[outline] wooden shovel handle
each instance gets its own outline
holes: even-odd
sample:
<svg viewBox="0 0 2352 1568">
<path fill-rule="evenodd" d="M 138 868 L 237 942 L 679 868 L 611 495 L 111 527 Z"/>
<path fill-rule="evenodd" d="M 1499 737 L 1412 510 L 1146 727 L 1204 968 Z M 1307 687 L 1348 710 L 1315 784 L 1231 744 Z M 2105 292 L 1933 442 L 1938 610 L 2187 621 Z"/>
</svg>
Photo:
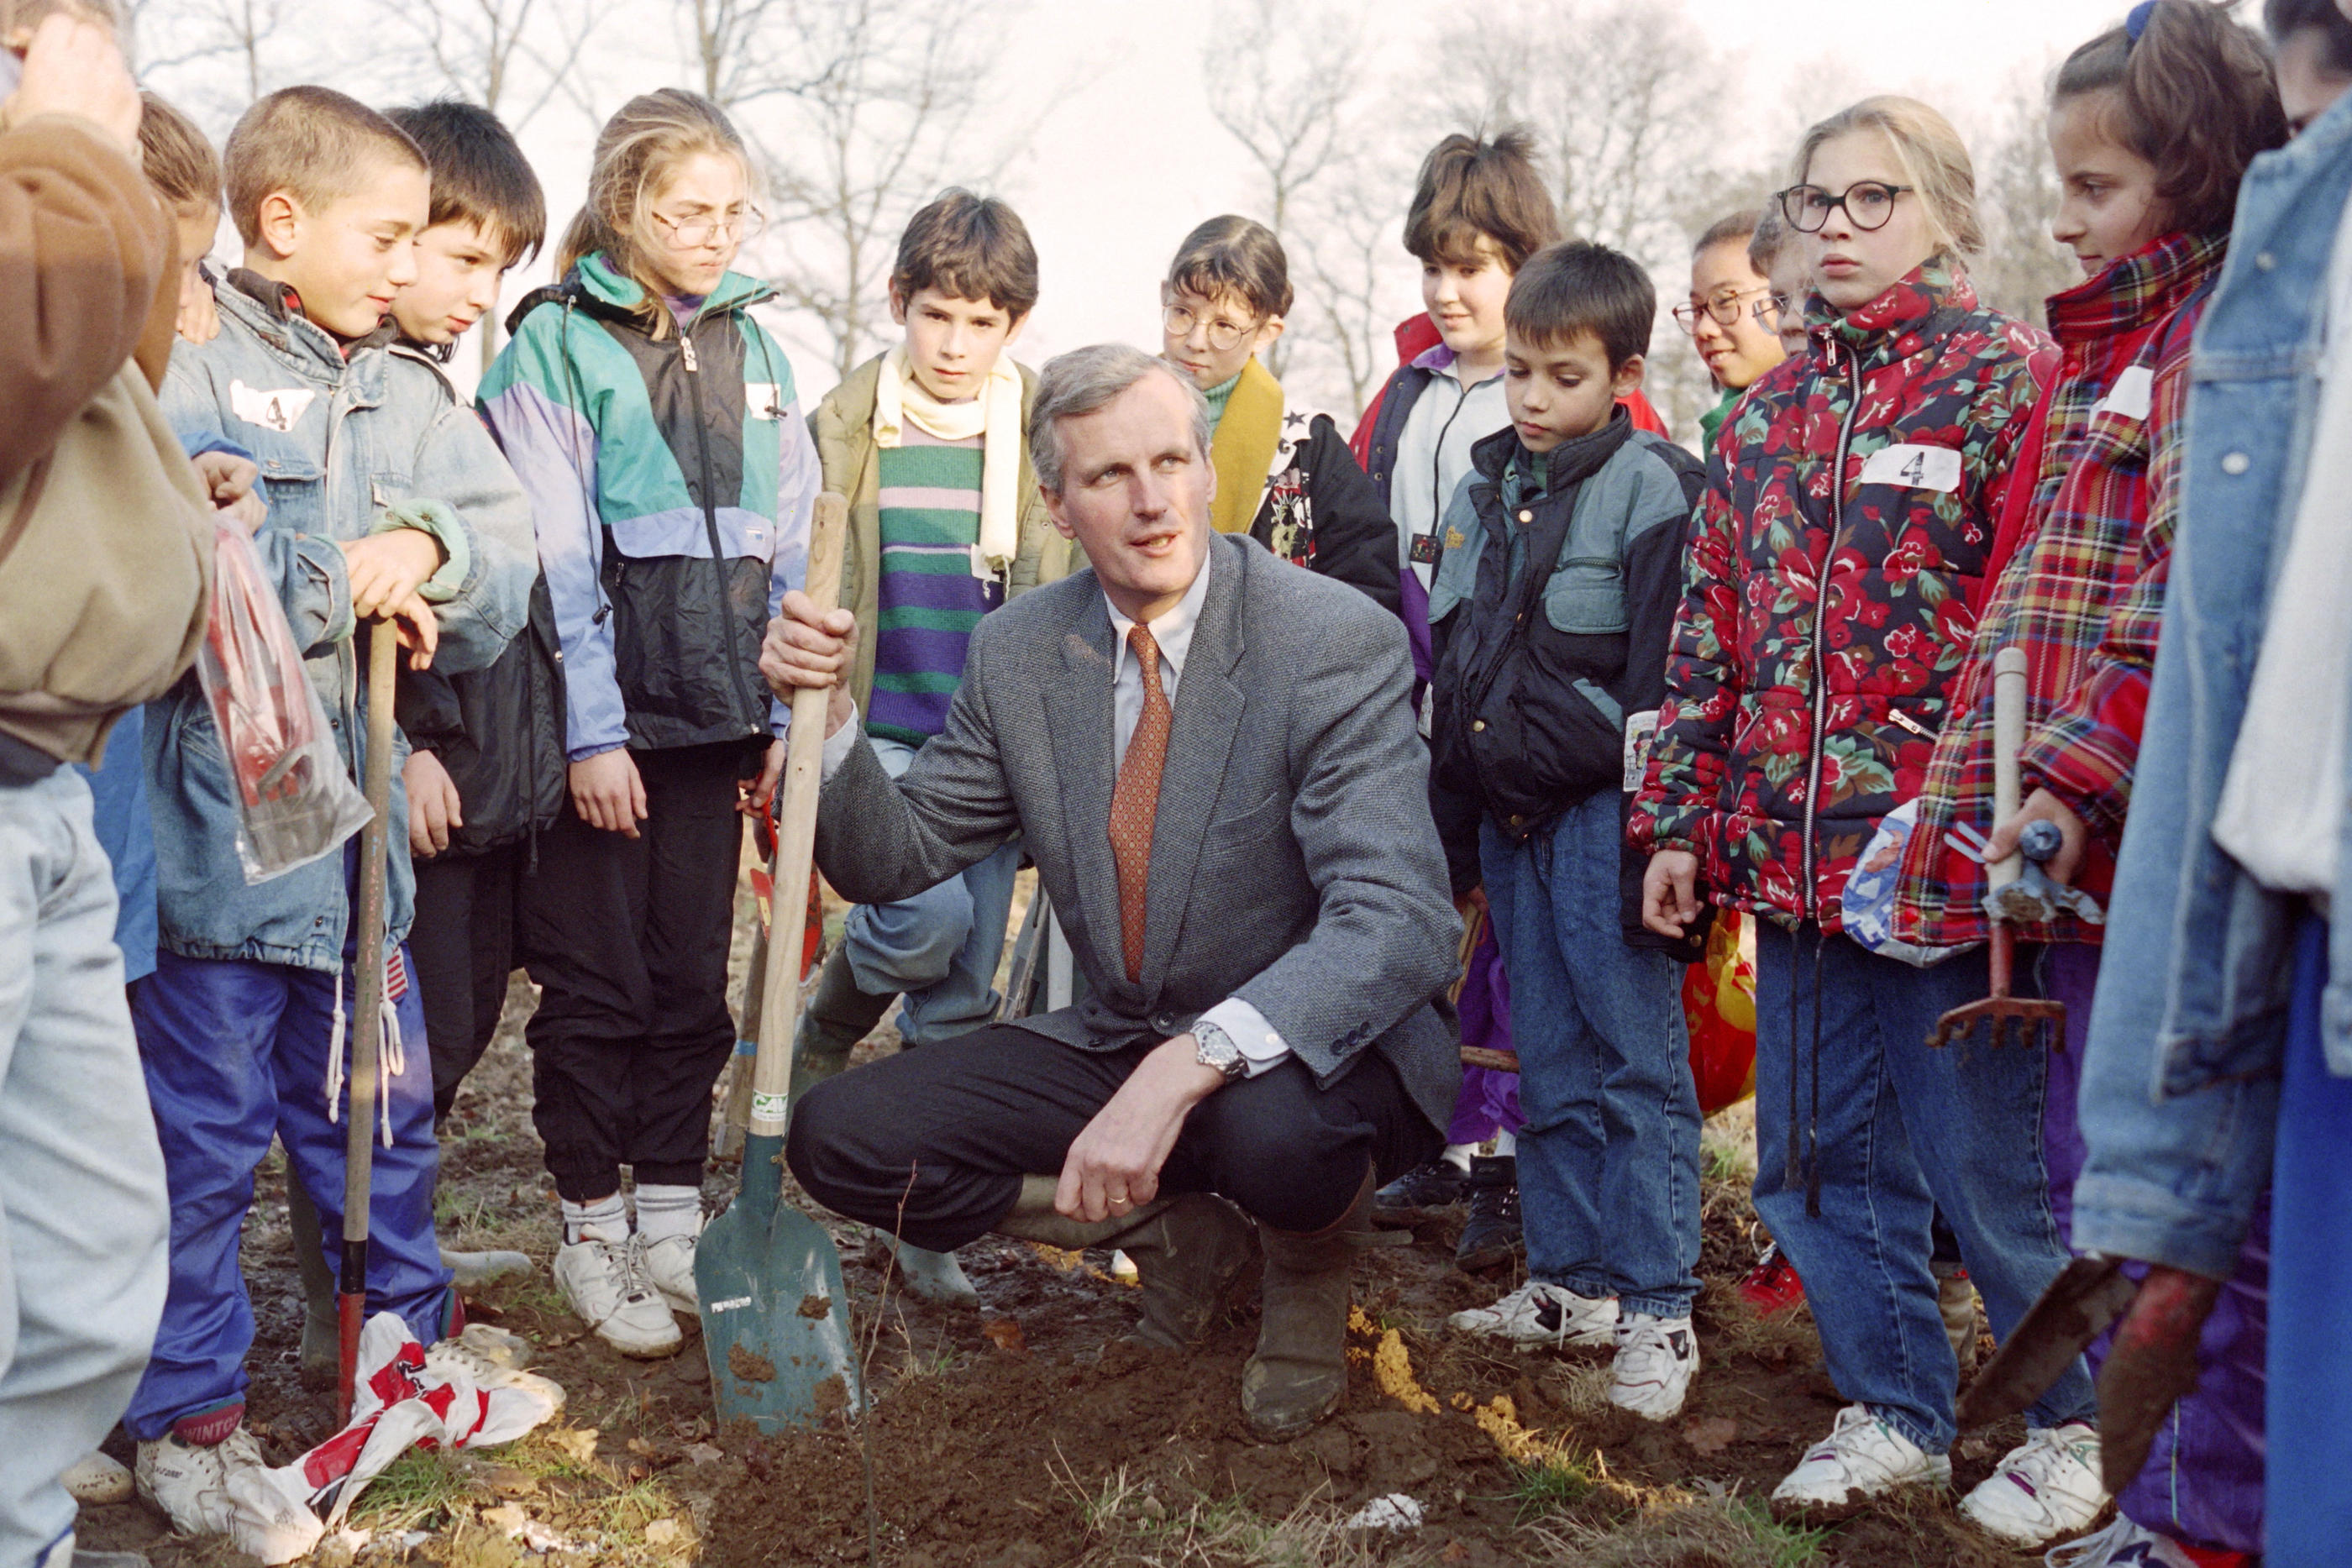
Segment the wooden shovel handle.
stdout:
<svg viewBox="0 0 2352 1568">
<path fill-rule="evenodd" d="M 2020 758 L 2024 740 L 2028 658 L 2021 648 L 2008 647 L 1998 651 L 1993 664 L 1995 804 L 1994 825 L 2011 820 L 2021 807 L 2021 783 Z M 2022 872 L 2022 855 L 2015 853 L 1988 866 L 1988 883 L 1996 889 L 2015 882 Z"/>
<path fill-rule="evenodd" d="M 779 810 L 772 885 L 775 890 L 761 992 L 749 1133 L 754 1136 L 782 1137 L 785 1132 L 792 1040 L 797 1028 L 805 930 L 796 907 L 789 919 L 784 913 L 788 899 L 794 904 L 810 883 L 823 756 L 831 690 L 802 687 L 793 695 Z M 847 504 L 844 497 L 828 491 L 816 498 L 805 593 L 821 611 L 835 608 L 841 583 Z"/>
</svg>

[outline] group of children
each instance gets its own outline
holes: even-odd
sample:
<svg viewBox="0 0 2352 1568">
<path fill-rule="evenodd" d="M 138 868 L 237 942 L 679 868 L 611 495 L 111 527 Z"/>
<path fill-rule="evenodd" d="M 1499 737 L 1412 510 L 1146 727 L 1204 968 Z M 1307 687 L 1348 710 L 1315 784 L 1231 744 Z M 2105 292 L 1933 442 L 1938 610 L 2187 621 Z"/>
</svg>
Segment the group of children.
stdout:
<svg viewBox="0 0 2352 1568">
<path fill-rule="evenodd" d="M 2071 1004 L 2066 1053 L 1926 1046 L 1938 1014 L 1986 992 L 1984 869 L 1946 830 L 1989 829 L 1997 857 L 2034 818 L 2063 831 L 2053 874 L 2105 894 L 2126 813 L 2179 504 L 2189 335 L 2222 267 L 2241 175 L 2290 123 L 2253 38 L 2201 0 L 2152 0 L 2067 60 L 2050 107 L 2062 219 L 2087 281 L 2050 301 L 2050 336 L 1984 308 L 1965 272 L 1979 237 L 1966 148 L 1926 105 L 1872 98 L 1808 131 L 1786 192 L 1700 236 L 1680 321 L 1720 389 L 1700 462 L 1670 443 L 1640 392 L 1658 296 L 1625 255 L 1567 240 L 1522 136 L 1447 137 L 1424 162 L 1405 224 L 1428 311 L 1398 333 L 1403 360 L 1354 433 L 1293 404 L 1264 361 L 1294 302 L 1280 240 L 1245 217 L 1214 217 L 1185 236 L 1160 287 L 1163 353 L 1207 398 L 1217 528 L 1357 588 L 1407 622 L 1439 832 L 1474 934 L 1457 998 L 1466 1040 L 1517 1050 L 1519 1077 L 1470 1072 L 1441 1154 L 1381 1195 L 1392 1211 L 1470 1200 L 1465 1266 L 1526 1257 L 1525 1283 L 1451 1322 L 1460 1333 L 1612 1354 L 1611 1401 L 1653 1421 L 1679 1415 L 1697 1368 L 1698 1125 L 1680 985 L 1715 905 L 1759 916 L 1759 1211 L 1804 1286 L 1845 1411 L 1773 1496 L 1821 1513 L 1948 1476 L 1958 1366 L 1937 1283 L 1970 1278 L 2004 1335 L 2063 1264 L 2085 1135 L 2071 1116 L 2098 973 L 2098 927 L 2074 917 L 2028 929 L 2041 985 Z M 383 111 L 305 86 L 254 104 L 220 158 L 170 105 L 147 100 L 145 164 L 190 257 L 163 405 L 181 442 L 258 466 L 248 522 L 347 768 L 363 771 L 362 622 L 404 643 L 383 952 L 357 952 L 355 850 L 247 885 L 219 736 L 190 676 L 98 770 L 140 1048 L 171 1187 L 170 1295 L 129 1416 L 140 1490 L 187 1532 L 239 1534 L 250 1311 L 236 1251 L 258 1164 L 282 1142 L 306 1253 L 341 1230 L 344 1017 L 362 964 L 384 970 L 386 1142 L 373 1163 L 368 1297 L 442 1354 L 460 1355 L 466 1271 L 434 1238 L 435 1130 L 496 1029 L 513 967 L 531 976 L 535 1119 L 562 1208 L 554 1279 L 582 1321 L 624 1355 L 672 1354 L 690 1313 L 712 1088 L 734 1045 L 726 974 L 744 817 L 769 809 L 787 719 L 755 665 L 766 623 L 804 573 L 814 497 L 850 502 L 842 600 L 860 622 L 853 695 L 885 766 L 901 771 L 941 725 L 976 624 L 1013 596 L 1082 567 L 1046 517 L 1028 450 L 1036 377 L 1009 357 L 1040 296 L 1036 251 L 1004 202 L 950 190 L 909 222 L 888 280 L 898 340 L 803 414 L 787 356 L 752 316 L 772 291 L 731 267 L 755 212 L 745 144 L 720 109 L 678 89 L 632 99 L 596 138 L 587 200 L 469 405 L 440 369 L 547 234 L 539 182 L 495 116 L 457 103 Z M 853 910 L 793 1041 L 793 1092 L 838 1071 L 894 1004 L 908 1050 L 991 1021 L 1020 844 L 911 900 Z M 2261 1548 L 2239 1420 L 2174 1422 L 2165 1487 L 2136 1489 L 2088 1564 Z M 2089 1370 L 2076 1366 L 1962 1511 L 2018 1545 L 2081 1532 L 2106 1506 Z M 1990 821 L 1992 655 L 2029 652 L 2028 804 L 2016 821 Z M 2352 52 L 2326 5 L 2272 0 L 2272 29 L 2314 80 Z M 954 1259 L 889 1241 L 910 1289 L 939 1301 L 975 1299 Z M 1857 925 L 1857 888 L 1893 863 L 1891 914 Z M 243 256 L 218 275 L 204 264 L 225 201 Z M 2226 1320 L 2260 1362 L 2259 1278 Z"/>
</svg>

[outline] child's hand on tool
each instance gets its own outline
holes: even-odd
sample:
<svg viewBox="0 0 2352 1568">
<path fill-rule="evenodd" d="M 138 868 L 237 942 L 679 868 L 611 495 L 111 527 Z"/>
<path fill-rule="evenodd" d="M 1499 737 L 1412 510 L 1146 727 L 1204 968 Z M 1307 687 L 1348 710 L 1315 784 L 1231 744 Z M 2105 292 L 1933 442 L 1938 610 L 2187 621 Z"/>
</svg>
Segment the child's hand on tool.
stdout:
<svg viewBox="0 0 2352 1568">
<path fill-rule="evenodd" d="M 409 807 L 409 830 L 413 856 L 428 859 L 448 849 L 451 833 L 463 825 L 461 803 L 457 789 L 436 753 L 422 749 L 412 752 L 404 768 L 404 781 Z"/>
<path fill-rule="evenodd" d="M 440 544 L 429 533 L 412 528 L 398 528 L 341 544 L 355 618 L 362 620 L 389 613 L 404 613 L 389 608 L 413 599 L 419 588 L 442 566 L 445 555 Z M 404 637 L 404 646 L 417 646 Z"/>
<path fill-rule="evenodd" d="M 587 824 L 603 831 L 619 832 L 631 839 L 638 837 L 636 823 L 648 815 L 646 792 L 637 768 L 625 746 L 569 765 L 570 787 L 577 812 Z"/>
<path fill-rule="evenodd" d="M 742 814 L 757 818 L 767 810 L 780 782 L 787 755 L 786 742 L 773 739 L 767 750 L 761 771 L 756 779 L 745 785 L 739 801 L 739 810 Z"/>
<path fill-rule="evenodd" d="M 1984 857 L 1987 864 L 1996 864 L 2019 852 L 2019 840 L 2028 823 L 2042 819 L 2056 823 L 2062 834 L 2062 846 L 2042 869 L 2053 882 L 2070 886 L 2081 866 L 2088 839 L 2088 827 L 2072 810 L 2045 789 L 2037 789 L 2014 816 L 1998 824 L 1987 840 Z"/>
<path fill-rule="evenodd" d="M 437 618 L 429 605 L 413 591 L 404 598 L 385 606 L 379 613 L 391 620 L 400 645 L 410 651 L 409 666 L 415 671 L 428 668 L 437 646 Z"/>
</svg>

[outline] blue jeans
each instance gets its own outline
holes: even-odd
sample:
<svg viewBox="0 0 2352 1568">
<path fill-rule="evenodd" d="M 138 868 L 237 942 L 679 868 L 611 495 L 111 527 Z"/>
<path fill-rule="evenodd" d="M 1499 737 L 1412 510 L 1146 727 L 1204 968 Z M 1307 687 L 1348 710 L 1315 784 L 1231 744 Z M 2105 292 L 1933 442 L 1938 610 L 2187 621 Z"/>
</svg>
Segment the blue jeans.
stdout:
<svg viewBox="0 0 2352 1568">
<path fill-rule="evenodd" d="M 135 1439 L 159 1438 L 178 1421 L 242 1402 L 255 1322 L 238 1260 L 239 1234 L 254 1197 L 254 1173 L 276 1135 L 288 1149 L 289 1180 L 301 1182 L 318 1211 L 329 1260 L 340 1253 L 344 1188 L 347 1096 L 330 1123 L 324 1086 L 337 989 L 335 976 L 287 966 L 186 957 L 165 950 L 133 1005 L 140 1047 L 171 1187 L 171 1286 L 151 1361 L 123 1424 Z M 446 1334 L 456 1299 L 436 1243 L 433 1202 L 437 1166 L 431 1064 L 419 993 L 413 983 L 395 1007 L 406 1059 L 397 1073 L 387 1055 L 379 1091 L 390 1107 L 394 1145 L 384 1147 L 379 1127 L 373 1155 L 366 1312 L 395 1312 L 423 1344 Z M 355 987 L 347 967 L 341 994 L 347 1026 Z"/>
<path fill-rule="evenodd" d="M 1517 1168 L 1529 1277 L 1595 1298 L 1615 1296 L 1622 1311 L 1674 1319 L 1689 1313 L 1700 1243 L 1699 1119 L 1680 989 L 1685 967 L 1665 953 L 1627 946 L 1620 925 L 1621 803 L 1613 789 L 1575 806 L 1522 847 L 1482 821 L 1479 851 L 1486 896 L 1508 979 L 1525 1124 L 1517 1134 Z"/>
<path fill-rule="evenodd" d="M 1954 1439 L 1958 1365 L 1937 1307 L 1930 1228 L 1940 1207 L 1998 1335 L 2004 1338 L 2070 1259 L 2052 1213 L 2042 1142 L 2045 1051 L 1971 1042 L 1934 1049 L 1926 1040 L 1943 1011 L 1984 998 L 1990 989 L 1982 949 L 1924 970 L 1869 953 L 1846 937 L 1758 925 L 1757 1210 L 1803 1280 L 1832 1382 L 1844 1399 L 1864 1405 L 1928 1453 L 1947 1452 Z M 2031 1409 L 2035 1427 L 2095 1417 L 2092 1379 L 2080 1360 Z M 1803 1174 L 1791 1185 L 1785 1170 L 1792 1139 L 1818 1163 L 1820 1214 L 1811 1215 Z M 1792 1030 L 1792 986 L 1801 1009 Z"/>
<path fill-rule="evenodd" d="M 954 1037 L 992 1022 L 1000 1002 L 992 983 L 1003 951 L 1010 904 L 1022 852 L 1017 836 L 965 872 L 905 901 L 852 908 L 845 925 L 845 950 L 858 988 L 870 996 L 904 995 L 898 1029 L 908 1047 Z M 904 775 L 917 753 L 903 743 L 874 737 L 870 743 L 886 771 L 894 779 Z"/>
<path fill-rule="evenodd" d="M 2323 1040 L 2323 994 L 2330 987 L 2330 924 L 2306 915 L 2295 937 L 2294 976 L 2276 1136 L 2273 1218 L 2277 1237 L 2292 1239 L 2273 1252 L 2271 1280 L 2265 1563 L 2273 1568 L 2338 1568 L 2352 1539 L 2352 1363 L 2344 1350 L 2352 1330 L 2352 1222 L 2345 1205 L 2345 1150 L 2352 1145 L 2352 1078 L 2335 1075 Z"/>
<path fill-rule="evenodd" d="M 163 1301 L 169 1217 L 163 1172 L 124 998 L 122 962 L 114 942 L 117 900 L 107 860 L 93 831 L 90 789 L 75 771 L 62 768 L 36 784 L 0 787 L 0 1564 L 30 1563 L 73 1530 L 77 1506 L 57 1479 L 63 1469 L 96 1448 L 128 1403 L 146 1360 Z"/>
</svg>

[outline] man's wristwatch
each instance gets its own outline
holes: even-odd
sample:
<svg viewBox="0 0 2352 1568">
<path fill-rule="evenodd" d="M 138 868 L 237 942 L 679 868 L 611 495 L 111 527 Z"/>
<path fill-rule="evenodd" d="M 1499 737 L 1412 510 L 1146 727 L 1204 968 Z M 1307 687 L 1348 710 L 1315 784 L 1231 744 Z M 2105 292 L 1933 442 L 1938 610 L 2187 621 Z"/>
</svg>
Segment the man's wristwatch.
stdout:
<svg viewBox="0 0 2352 1568">
<path fill-rule="evenodd" d="M 1248 1061 L 1227 1032 L 1213 1023 L 1201 1021 L 1195 1023 L 1192 1031 L 1196 1042 L 1196 1060 L 1202 1065 L 1216 1070 L 1228 1083 L 1244 1076 L 1248 1068 Z"/>
</svg>

